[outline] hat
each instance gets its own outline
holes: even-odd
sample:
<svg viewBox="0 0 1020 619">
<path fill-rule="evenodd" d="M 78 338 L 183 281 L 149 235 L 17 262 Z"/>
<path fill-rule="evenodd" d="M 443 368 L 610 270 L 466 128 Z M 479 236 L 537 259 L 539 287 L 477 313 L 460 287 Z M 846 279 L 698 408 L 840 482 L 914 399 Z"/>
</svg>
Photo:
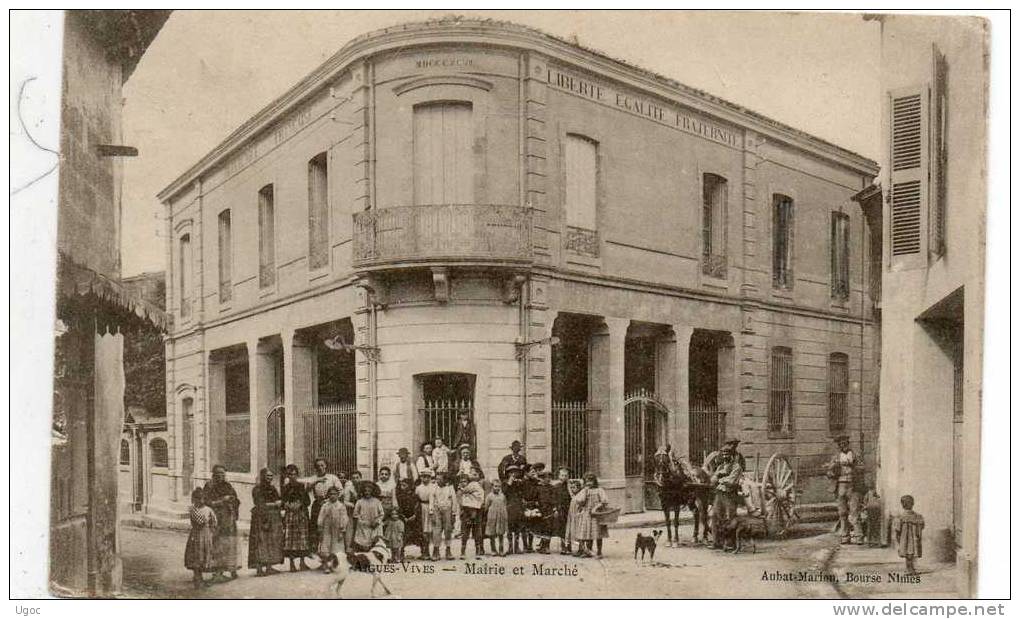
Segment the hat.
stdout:
<svg viewBox="0 0 1020 619">
<path fill-rule="evenodd" d="M 407 448 L 403 447 L 397 451 L 398 455 L 402 454 L 409 455 L 409 451 Z"/>
<path fill-rule="evenodd" d="M 518 448 L 522 447 L 522 443 L 518 440 L 514 440 L 510 445 L 510 449 Z"/>
<path fill-rule="evenodd" d="M 549 470 L 542 469 L 537 473 L 539 477 L 545 478 L 546 477 L 552 477 L 552 472 Z"/>
<path fill-rule="evenodd" d="M 429 468 L 425 468 L 420 471 L 419 472 L 419 476 L 426 476 L 433 477 L 434 475 L 433 471 Z"/>
<path fill-rule="evenodd" d="M 833 437 L 834 442 L 838 443 L 846 441 L 849 442 L 850 438 L 848 435 L 844 434 L 840 435 Z"/>
<path fill-rule="evenodd" d="M 724 445 L 729 445 L 731 444 L 735 446 L 736 445 L 740 443 L 741 441 L 740 439 L 733 437 L 731 437 L 724 441 Z"/>
</svg>

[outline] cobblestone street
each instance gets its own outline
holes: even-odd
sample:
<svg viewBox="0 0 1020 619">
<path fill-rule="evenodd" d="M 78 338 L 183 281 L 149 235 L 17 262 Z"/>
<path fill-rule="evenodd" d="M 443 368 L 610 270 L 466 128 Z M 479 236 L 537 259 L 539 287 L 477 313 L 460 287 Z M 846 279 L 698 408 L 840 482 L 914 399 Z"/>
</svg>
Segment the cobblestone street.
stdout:
<svg viewBox="0 0 1020 619">
<path fill-rule="evenodd" d="M 497 597 L 560 598 L 700 598 L 723 597 L 782 598 L 837 598 L 848 594 L 829 583 L 763 580 L 763 574 L 802 572 L 822 575 L 834 553 L 835 541 L 823 524 L 802 525 L 791 540 L 759 542 L 756 553 L 731 554 L 700 547 L 669 548 L 659 544 L 655 562 L 635 563 L 633 556 L 634 530 L 614 530 L 605 545 L 603 560 L 532 554 L 498 558 L 473 559 L 425 563 L 414 560 L 383 577 L 396 598 Z M 125 527 L 123 534 L 125 596 L 134 597 L 202 598 L 330 598 L 331 577 L 317 572 L 282 573 L 269 578 L 254 578 L 250 569 L 241 570 L 239 579 L 194 591 L 182 558 L 186 536 L 183 532 Z M 344 585 L 342 594 L 346 598 L 369 597 L 370 576 L 354 573 Z M 875 596 L 907 596 L 912 592 L 901 585 L 873 585 Z M 469 563 L 478 571 L 497 571 L 502 567 L 503 574 L 468 574 Z M 413 565 L 435 568 L 433 574 L 413 573 Z M 918 595 L 936 595 L 930 586 L 918 587 Z M 851 588 L 851 595 L 866 595 L 871 589 Z M 873 551 L 871 556 L 883 551 L 890 562 L 896 557 L 892 550 Z M 537 564 L 547 569 L 547 575 L 533 575 Z M 246 543 L 242 539 L 241 563 L 245 560 Z M 852 559 L 854 549 L 841 555 Z"/>
</svg>

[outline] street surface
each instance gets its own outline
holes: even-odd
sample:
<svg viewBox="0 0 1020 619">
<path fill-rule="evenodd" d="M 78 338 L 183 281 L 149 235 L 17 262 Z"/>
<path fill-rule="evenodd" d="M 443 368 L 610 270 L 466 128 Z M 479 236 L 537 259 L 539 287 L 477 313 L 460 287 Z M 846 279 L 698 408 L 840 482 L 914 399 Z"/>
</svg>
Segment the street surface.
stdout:
<svg viewBox="0 0 1020 619">
<path fill-rule="evenodd" d="M 692 545 L 671 549 L 660 542 L 654 562 L 635 562 L 632 554 L 636 529 L 613 530 L 605 542 L 603 559 L 579 559 L 555 553 L 550 555 L 528 554 L 474 561 L 469 542 L 468 560 L 422 562 L 414 559 L 382 577 L 396 598 L 522 597 L 532 599 L 557 598 L 699 598 L 728 597 L 763 598 L 837 598 L 849 595 L 910 594 L 902 585 L 881 584 L 864 587 L 840 587 L 830 583 L 764 580 L 763 574 L 804 572 L 823 576 L 838 546 L 826 523 L 800 525 L 789 539 L 759 541 L 756 554 L 749 551 L 736 555 Z M 139 598 L 330 598 L 334 578 L 316 571 L 291 573 L 279 565 L 280 575 L 255 579 L 252 570 L 242 569 L 237 580 L 193 590 L 190 572 L 183 567 L 183 553 L 187 534 L 176 531 L 123 527 L 122 532 L 122 553 L 124 564 L 124 596 Z M 352 573 L 341 591 L 344 598 L 368 598 L 372 579 L 367 573 Z M 434 574 L 412 573 L 412 566 L 434 566 Z M 242 566 L 246 564 L 247 539 L 239 540 Z M 875 550 L 895 560 L 894 550 Z M 544 575 L 534 575 L 537 564 L 545 571 Z M 683 528 L 683 535 L 689 540 L 690 527 Z M 934 593 L 929 586 L 924 586 L 926 596 Z M 856 547 L 843 552 L 851 557 Z M 480 573 L 469 573 L 470 564 Z"/>
</svg>

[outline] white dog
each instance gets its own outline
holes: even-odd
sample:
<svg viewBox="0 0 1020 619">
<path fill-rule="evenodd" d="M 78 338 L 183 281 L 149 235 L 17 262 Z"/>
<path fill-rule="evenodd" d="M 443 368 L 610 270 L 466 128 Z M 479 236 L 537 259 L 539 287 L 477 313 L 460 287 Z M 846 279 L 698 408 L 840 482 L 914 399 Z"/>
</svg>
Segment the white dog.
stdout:
<svg viewBox="0 0 1020 619">
<path fill-rule="evenodd" d="M 369 551 L 363 552 L 356 552 L 344 555 L 336 555 L 335 568 L 336 582 L 329 587 L 338 599 L 342 598 L 341 589 L 346 580 L 352 572 L 364 572 L 370 574 L 372 578 L 370 594 L 374 599 L 377 585 L 381 587 L 386 595 L 392 595 L 391 591 L 387 588 L 382 578 L 384 567 L 389 561 L 391 554 L 385 542 L 381 537 L 377 537 Z"/>
</svg>

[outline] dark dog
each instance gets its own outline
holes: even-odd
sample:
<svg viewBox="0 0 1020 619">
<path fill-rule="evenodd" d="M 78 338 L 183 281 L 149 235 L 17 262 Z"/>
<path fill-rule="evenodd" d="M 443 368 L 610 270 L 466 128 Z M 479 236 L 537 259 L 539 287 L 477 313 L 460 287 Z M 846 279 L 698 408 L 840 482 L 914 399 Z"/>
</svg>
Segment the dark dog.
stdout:
<svg viewBox="0 0 1020 619">
<path fill-rule="evenodd" d="M 641 560 L 644 561 L 646 552 L 649 554 L 649 560 L 654 560 L 654 556 L 658 540 L 662 533 L 662 530 L 653 530 L 651 535 L 648 536 L 638 533 L 635 540 L 634 557 L 637 561 L 639 549 L 641 556 Z"/>
<path fill-rule="evenodd" d="M 768 536 L 768 531 L 766 521 L 762 515 L 738 515 L 728 521 L 723 529 L 723 537 L 726 549 L 731 549 L 735 553 L 741 552 L 746 541 L 750 540 L 752 547 L 752 553 L 756 553 L 756 540 Z"/>
</svg>

